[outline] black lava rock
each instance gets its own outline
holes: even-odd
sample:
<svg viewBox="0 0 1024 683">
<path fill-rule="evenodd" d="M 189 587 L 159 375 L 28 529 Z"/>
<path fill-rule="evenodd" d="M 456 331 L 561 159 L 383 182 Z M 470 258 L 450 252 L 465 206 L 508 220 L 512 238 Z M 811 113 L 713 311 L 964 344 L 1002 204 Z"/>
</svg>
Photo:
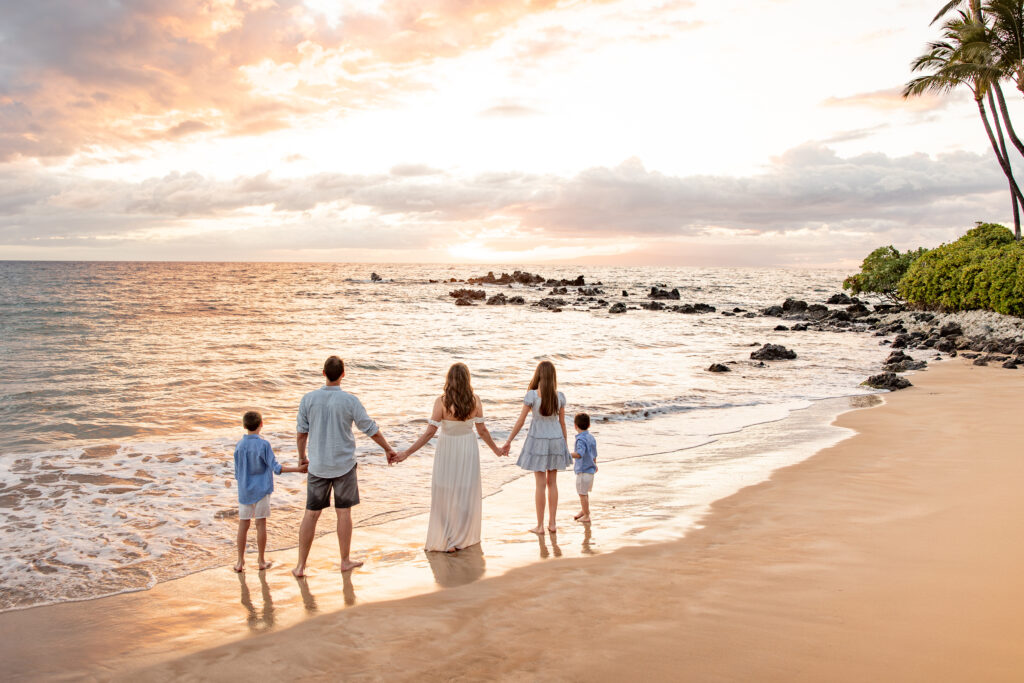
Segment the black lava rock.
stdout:
<svg viewBox="0 0 1024 683">
<path fill-rule="evenodd" d="M 708 372 L 718 373 L 729 372 L 732 370 L 725 365 L 719 363 L 715 363 L 710 366 L 707 369 Z"/>
<path fill-rule="evenodd" d="M 800 313 L 806 311 L 809 305 L 805 301 L 789 298 L 783 303 L 782 308 L 785 313 Z"/>
<path fill-rule="evenodd" d="M 781 345 L 771 344 L 766 344 L 749 355 L 752 360 L 765 360 L 769 361 L 776 360 L 789 360 L 796 359 L 797 355 L 794 351 L 788 349 Z"/>
<path fill-rule="evenodd" d="M 612 314 L 619 314 L 626 313 L 627 309 L 626 305 L 621 302 L 617 302 L 609 308 L 608 312 Z"/>
<path fill-rule="evenodd" d="M 647 298 L 656 299 L 680 300 L 680 295 L 678 289 L 673 289 L 670 291 L 656 287 L 652 287 L 650 292 Z"/>
<path fill-rule="evenodd" d="M 878 389 L 886 389 L 892 391 L 900 390 L 913 386 L 907 379 L 891 372 L 882 373 L 882 374 L 871 376 L 861 384 Z"/>
<path fill-rule="evenodd" d="M 963 334 L 962 328 L 960 324 L 955 322 L 949 322 L 942 326 L 939 331 L 939 336 L 944 337 L 959 336 Z"/>
</svg>

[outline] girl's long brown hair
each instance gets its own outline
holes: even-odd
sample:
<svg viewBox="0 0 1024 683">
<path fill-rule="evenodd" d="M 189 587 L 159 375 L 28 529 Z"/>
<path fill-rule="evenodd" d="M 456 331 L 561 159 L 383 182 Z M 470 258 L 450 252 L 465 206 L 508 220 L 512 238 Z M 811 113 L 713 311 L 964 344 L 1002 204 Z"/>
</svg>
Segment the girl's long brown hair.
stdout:
<svg viewBox="0 0 1024 683">
<path fill-rule="evenodd" d="M 469 418 L 475 410 L 475 399 L 468 367 L 460 362 L 452 365 L 447 374 L 444 388 L 443 401 L 444 408 L 459 421 L 463 421 Z"/>
<path fill-rule="evenodd" d="M 559 408 L 557 392 L 557 379 L 554 365 L 549 361 L 541 361 L 537 366 L 529 386 L 530 390 L 536 390 L 538 395 L 541 399 L 540 414 L 544 416 L 550 416 L 556 414 Z"/>
</svg>

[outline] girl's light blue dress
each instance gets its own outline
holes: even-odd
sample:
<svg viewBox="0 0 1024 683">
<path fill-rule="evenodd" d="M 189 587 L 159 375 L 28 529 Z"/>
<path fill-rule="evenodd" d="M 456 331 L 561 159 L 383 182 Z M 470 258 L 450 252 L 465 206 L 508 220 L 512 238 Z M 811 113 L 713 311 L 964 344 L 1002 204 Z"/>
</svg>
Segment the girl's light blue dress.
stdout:
<svg viewBox="0 0 1024 683">
<path fill-rule="evenodd" d="M 540 414 L 541 400 L 535 390 L 529 390 L 524 397 L 524 405 L 532 407 L 532 419 L 522 451 L 517 461 L 518 466 L 529 471 L 563 470 L 571 466 L 572 460 L 560 425 L 558 411 L 548 417 Z M 559 409 L 564 408 L 566 401 L 564 394 L 557 392 Z"/>
</svg>

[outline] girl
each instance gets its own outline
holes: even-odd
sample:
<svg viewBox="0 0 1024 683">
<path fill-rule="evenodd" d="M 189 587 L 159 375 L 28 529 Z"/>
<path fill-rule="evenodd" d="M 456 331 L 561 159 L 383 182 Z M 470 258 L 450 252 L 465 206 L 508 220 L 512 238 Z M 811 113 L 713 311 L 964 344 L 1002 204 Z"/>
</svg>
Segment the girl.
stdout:
<svg viewBox="0 0 1024 683">
<path fill-rule="evenodd" d="M 566 399 L 557 389 L 556 367 L 549 361 L 543 361 L 538 364 L 524 399 L 524 407 L 502 450 L 506 455 L 513 440 L 523 426 L 528 413 L 533 412 L 533 418 L 517 465 L 524 469 L 535 473 L 537 526 L 530 531 L 543 535 L 544 529 L 545 492 L 549 511 L 548 532 L 556 533 L 556 514 L 558 495 L 556 479 L 557 471 L 569 467 L 572 461 L 567 446 L 567 436 L 564 414 Z"/>
<path fill-rule="evenodd" d="M 427 429 L 411 447 L 397 455 L 395 462 L 403 461 L 429 441 L 440 428 L 441 433 L 436 446 L 433 462 L 430 515 L 425 550 L 452 552 L 481 543 L 482 492 L 478 445 L 473 428 L 496 455 L 504 455 L 494 442 L 484 422 L 481 400 L 472 390 L 469 368 L 464 363 L 455 363 L 448 371 L 442 396 L 436 399 Z"/>
</svg>

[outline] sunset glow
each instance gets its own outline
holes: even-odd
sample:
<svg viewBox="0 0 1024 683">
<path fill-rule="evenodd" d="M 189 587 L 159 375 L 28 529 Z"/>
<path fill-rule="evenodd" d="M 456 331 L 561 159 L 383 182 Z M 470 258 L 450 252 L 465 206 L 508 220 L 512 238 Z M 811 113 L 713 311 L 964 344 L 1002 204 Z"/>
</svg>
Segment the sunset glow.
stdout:
<svg viewBox="0 0 1024 683">
<path fill-rule="evenodd" d="M 909 63 L 928 39 L 933 6 L 928 2 L 874 3 L 851 9 L 809 0 L 746 2 L 496 0 L 488 3 L 297 0 L 237 2 L 174 2 L 76 6 L 59 12 L 29 3 L 10 7 L 2 31 L 0 85 L 3 258 L 583 262 L 755 265 L 846 265 L 878 244 L 933 245 L 959 234 L 976 220 L 1009 219 L 1001 174 L 966 95 L 903 101 L 898 89 L 909 78 Z M 755 237 L 757 254 L 740 253 L 736 246 Z"/>
</svg>

